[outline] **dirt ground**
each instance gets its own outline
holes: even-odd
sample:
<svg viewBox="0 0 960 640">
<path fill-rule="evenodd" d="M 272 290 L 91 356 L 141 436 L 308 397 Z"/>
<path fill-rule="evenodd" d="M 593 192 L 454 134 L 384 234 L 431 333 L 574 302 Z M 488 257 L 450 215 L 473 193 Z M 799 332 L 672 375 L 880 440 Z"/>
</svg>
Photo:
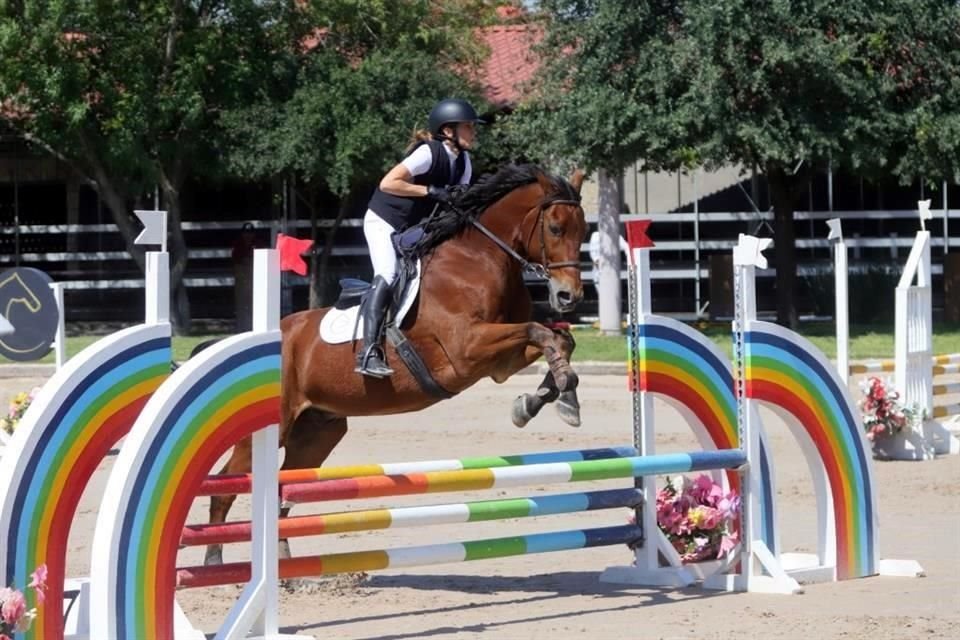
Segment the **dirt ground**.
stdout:
<svg viewBox="0 0 960 640">
<path fill-rule="evenodd" d="M 958 638 L 960 629 L 960 456 L 925 462 L 874 462 L 881 523 L 880 557 L 916 559 L 926 568 L 927 577 L 916 579 L 878 577 L 840 583 L 810 585 L 802 595 L 781 596 L 627 587 L 599 583 L 598 575 L 606 567 L 630 562 L 628 549 L 611 547 L 391 571 L 363 576 L 346 576 L 320 583 L 312 591 L 282 592 L 280 618 L 283 632 L 319 638 L 401 640 L 409 638 L 577 638 L 587 635 L 604 638 L 792 638 L 843 639 Z M 393 462 L 623 445 L 631 443 L 630 399 L 622 376 L 583 376 L 580 388 L 584 425 L 577 430 L 563 424 L 549 408 L 525 429 L 517 430 L 509 421 L 509 404 L 519 392 L 532 391 L 537 379 L 519 375 L 502 386 L 485 381 L 459 397 L 417 414 L 352 421 L 351 430 L 330 463 Z M 295 555 L 428 544 L 571 528 L 623 524 L 628 514 L 624 509 L 571 515 L 294 539 Z M 782 547 L 786 551 L 814 551 L 815 506 L 804 461 L 785 426 L 770 411 L 762 411 L 775 459 Z M 85 495 L 71 534 L 70 575 L 86 575 L 97 502 L 113 461 L 112 456 L 103 462 Z M 238 586 L 181 591 L 177 598 L 194 624 L 212 635 L 239 593 Z M 613 481 L 558 487 L 391 499 L 389 505 L 422 504 L 625 486 Z M 680 416 L 664 405 L 658 405 L 657 446 L 661 452 L 696 450 L 696 444 Z M 0 397 L 6 397 L 39 381 L 0 379 Z M 180 553 L 179 565 L 202 563 L 202 549 L 187 549 Z M 386 505 L 377 500 L 327 506 L 327 511 Z M 245 559 L 248 550 L 241 544 L 227 547 L 226 561 Z M 205 521 L 207 499 L 196 501 L 190 522 Z M 250 505 L 241 497 L 231 518 L 247 518 Z M 296 508 L 295 514 L 324 511 L 309 505 Z"/>
</svg>

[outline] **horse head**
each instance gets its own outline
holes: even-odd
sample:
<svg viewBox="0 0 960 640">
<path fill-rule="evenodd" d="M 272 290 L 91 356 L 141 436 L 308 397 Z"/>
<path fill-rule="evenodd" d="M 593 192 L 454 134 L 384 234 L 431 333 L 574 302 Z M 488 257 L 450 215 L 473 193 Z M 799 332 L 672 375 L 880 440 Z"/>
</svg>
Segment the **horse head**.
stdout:
<svg viewBox="0 0 960 640">
<path fill-rule="evenodd" d="M 526 252 L 530 260 L 540 263 L 549 277 L 548 284 L 550 306 L 556 311 L 562 313 L 571 311 L 584 298 L 580 267 L 580 248 L 587 230 L 584 214 L 580 201 L 580 191 L 584 175 L 578 169 L 569 181 L 552 177 L 538 171 L 536 176 L 543 195 L 536 208 L 536 218 L 527 233 Z"/>
</svg>

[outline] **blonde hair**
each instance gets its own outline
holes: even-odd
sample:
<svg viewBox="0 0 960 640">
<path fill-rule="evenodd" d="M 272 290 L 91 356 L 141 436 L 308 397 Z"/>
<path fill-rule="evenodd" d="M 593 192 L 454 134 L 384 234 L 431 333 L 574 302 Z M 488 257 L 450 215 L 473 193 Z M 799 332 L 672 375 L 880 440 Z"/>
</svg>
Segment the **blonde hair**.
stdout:
<svg viewBox="0 0 960 640">
<path fill-rule="evenodd" d="M 422 143 L 434 140 L 432 135 L 427 129 L 418 129 L 413 131 L 410 141 L 404 152 L 405 156 L 410 154 L 414 149 Z"/>
</svg>

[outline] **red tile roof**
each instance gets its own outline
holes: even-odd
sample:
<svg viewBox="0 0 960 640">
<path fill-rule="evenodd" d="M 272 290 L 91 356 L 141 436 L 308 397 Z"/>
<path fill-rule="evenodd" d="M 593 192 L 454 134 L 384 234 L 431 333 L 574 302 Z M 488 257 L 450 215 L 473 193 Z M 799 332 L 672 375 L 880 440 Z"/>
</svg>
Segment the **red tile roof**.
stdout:
<svg viewBox="0 0 960 640">
<path fill-rule="evenodd" d="M 490 50 L 490 55 L 479 72 L 486 97 L 493 103 L 500 106 L 517 104 L 523 96 L 523 84 L 532 79 L 539 66 L 532 48 L 543 39 L 543 30 L 540 26 L 525 24 L 492 26 L 481 30 L 480 37 Z"/>
</svg>

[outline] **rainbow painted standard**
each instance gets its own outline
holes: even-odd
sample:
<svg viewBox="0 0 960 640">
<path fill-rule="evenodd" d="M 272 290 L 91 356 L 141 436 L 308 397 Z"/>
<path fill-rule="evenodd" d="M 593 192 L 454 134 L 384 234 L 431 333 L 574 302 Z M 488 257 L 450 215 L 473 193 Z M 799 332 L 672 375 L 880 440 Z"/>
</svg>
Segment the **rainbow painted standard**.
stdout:
<svg viewBox="0 0 960 640">
<path fill-rule="evenodd" d="M 838 580 L 874 575 L 878 572 L 876 542 L 876 513 L 870 464 L 863 442 L 862 429 L 855 410 L 832 368 L 805 339 L 775 324 L 753 321 L 748 326 L 745 335 L 746 357 L 746 393 L 749 398 L 773 403 L 791 413 L 809 436 L 826 471 L 832 496 L 836 533 L 836 570 Z M 795 433 L 802 445 L 806 440 Z"/>
<path fill-rule="evenodd" d="M 26 585 L 33 570 L 43 563 L 48 567 L 47 602 L 59 603 L 63 598 L 69 528 L 83 492 L 92 475 L 112 447 L 128 432 L 148 399 L 170 373 L 170 326 L 162 323 L 133 326 L 98 342 L 66 363 L 43 388 L 26 413 L 4 455 L 0 471 L 0 567 L 4 568 L 2 584 Z M 58 638 L 64 634 L 61 606 L 39 606 L 39 615 L 27 637 Z"/>
<path fill-rule="evenodd" d="M 280 376 L 280 331 L 244 334 L 211 346 L 206 358 L 189 361 L 173 374 L 168 383 L 152 398 L 131 431 L 131 439 L 142 443 L 139 448 L 124 448 L 118 458 L 106 490 L 102 511 L 114 515 L 116 520 L 99 518 L 95 534 L 91 587 L 94 601 L 110 601 L 116 614 L 93 620 L 92 634 L 114 638 L 159 639 L 173 637 L 173 591 L 176 582 L 175 560 L 182 528 L 196 491 L 219 456 L 237 441 L 263 427 L 279 422 Z M 107 628 L 97 626 L 102 620 Z"/>
</svg>

